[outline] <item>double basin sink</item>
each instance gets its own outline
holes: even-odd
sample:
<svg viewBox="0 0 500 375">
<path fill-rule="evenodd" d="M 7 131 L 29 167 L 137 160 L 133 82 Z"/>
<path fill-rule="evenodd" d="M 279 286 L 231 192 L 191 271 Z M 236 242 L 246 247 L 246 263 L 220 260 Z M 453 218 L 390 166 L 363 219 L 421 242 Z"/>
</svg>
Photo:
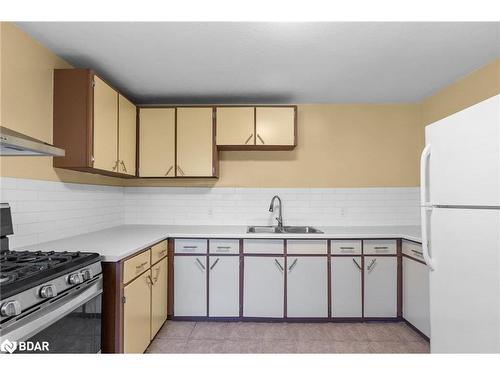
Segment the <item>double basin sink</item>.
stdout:
<svg viewBox="0 0 500 375">
<path fill-rule="evenodd" d="M 323 232 L 314 227 L 306 226 L 285 226 L 281 227 L 277 226 L 249 226 L 247 229 L 247 233 L 275 233 L 280 234 L 284 233 L 297 234 L 319 234 L 323 233 Z"/>
</svg>

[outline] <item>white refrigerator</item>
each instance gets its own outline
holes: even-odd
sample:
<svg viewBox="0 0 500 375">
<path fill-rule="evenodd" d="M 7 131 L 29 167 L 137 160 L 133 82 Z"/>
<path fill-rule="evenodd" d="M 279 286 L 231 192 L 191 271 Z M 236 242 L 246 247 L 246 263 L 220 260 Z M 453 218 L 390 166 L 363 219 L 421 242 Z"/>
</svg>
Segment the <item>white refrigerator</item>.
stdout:
<svg viewBox="0 0 500 375">
<path fill-rule="evenodd" d="M 500 353 L 500 94 L 425 127 L 426 145 L 421 158 L 421 207 L 423 251 L 426 262 L 430 269 L 430 295 L 431 353 Z"/>
</svg>

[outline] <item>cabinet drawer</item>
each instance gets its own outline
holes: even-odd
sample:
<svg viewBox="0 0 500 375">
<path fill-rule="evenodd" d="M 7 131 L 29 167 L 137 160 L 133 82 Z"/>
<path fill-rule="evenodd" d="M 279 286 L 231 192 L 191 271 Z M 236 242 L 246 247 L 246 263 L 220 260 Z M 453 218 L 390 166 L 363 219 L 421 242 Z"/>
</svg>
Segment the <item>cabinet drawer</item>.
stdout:
<svg viewBox="0 0 500 375">
<path fill-rule="evenodd" d="M 150 268 L 150 251 L 149 249 L 125 261 L 123 267 L 123 284 L 125 284 L 148 269 Z"/>
<path fill-rule="evenodd" d="M 287 240 L 287 254 L 327 254 L 327 240 Z"/>
<path fill-rule="evenodd" d="M 402 243 L 402 253 L 411 257 L 419 260 L 424 261 L 422 250 L 422 246 L 420 244 L 408 241 L 403 240 Z"/>
<path fill-rule="evenodd" d="M 203 254 L 207 253 L 207 239 L 175 239 L 175 253 L 190 253 Z"/>
<path fill-rule="evenodd" d="M 397 254 L 397 240 L 363 240 L 363 254 L 376 254 L 378 255 L 382 254 Z"/>
<path fill-rule="evenodd" d="M 239 239 L 210 239 L 209 242 L 209 252 L 212 254 L 239 254 Z"/>
<path fill-rule="evenodd" d="M 284 254 L 284 240 L 262 239 L 245 239 L 243 245 L 244 253 L 263 254 Z"/>
<path fill-rule="evenodd" d="M 331 240 L 331 253 L 334 254 L 346 255 L 351 254 L 361 254 L 361 240 Z"/>
<path fill-rule="evenodd" d="M 163 241 L 151 247 L 151 264 L 154 264 L 166 256 L 167 256 L 168 245 L 166 240 Z"/>
</svg>

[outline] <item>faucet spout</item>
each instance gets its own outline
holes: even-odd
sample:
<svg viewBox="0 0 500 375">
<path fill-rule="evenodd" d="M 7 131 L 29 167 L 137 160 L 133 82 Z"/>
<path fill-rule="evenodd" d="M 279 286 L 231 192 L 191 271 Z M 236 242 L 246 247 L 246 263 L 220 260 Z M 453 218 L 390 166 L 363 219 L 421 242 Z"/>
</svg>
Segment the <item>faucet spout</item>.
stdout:
<svg viewBox="0 0 500 375">
<path fill-rule="evenodd" d="M 276 219 L 278 223 L 278 228 L 281 230 L 283 227 L 282 207 L 282 202 L 279 196 L 278 195 L 274 195 L 270 203 L 269 212 L 274 212 L 274 208 L 275 200 L 278 200 L 279 207 L 279 211 L 278 216 Z"/>
</svg>

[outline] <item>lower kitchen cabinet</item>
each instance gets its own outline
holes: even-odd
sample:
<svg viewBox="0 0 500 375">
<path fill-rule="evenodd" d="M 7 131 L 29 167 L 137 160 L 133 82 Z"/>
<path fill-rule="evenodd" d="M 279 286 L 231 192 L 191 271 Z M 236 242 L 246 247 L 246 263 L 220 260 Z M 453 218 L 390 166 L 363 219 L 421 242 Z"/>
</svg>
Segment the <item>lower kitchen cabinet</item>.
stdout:
<svg viewBox="0 0 500 375">
<path fill-rule="evenodd" d="M 235 256 L 209 256 L 209 317 L 239 317 L 239 295 L 240 259 L 237 255 Z"/>
<path fill-rule="evenodd" d="M 296 318 L 315 317 L 328 317 L 328 265 L 326 256 L 292 256 L 287 258 L 287 317 Z"/>
<path fill-rule="evenodd" d="M 151 267 L 152 286 L 151 291 L 151 330 L 150 339 L 154 337 L 165 322 L 167 318 L 168 310 L 167 312 L 168 290 L 168 258 L 165 257 Z"/>
<path fill-rule="evenodd" d="M 397 256 L 366 256 L 364 260 L 365 271 L 364 272 L 364 317 L 370 318 L 381 317 L 386 318 L 397 317 Z"/>
<path fill-rule="evenodd" d="M 124 325 L 123 329 L 124 353 L 143 353 L 146 349 L 150 342 L 151 309 L 151 271 L 148 270 L 124 287 Z"/>
<path fill-rule="evenodd" d="M 283 318 L 284 310 L 284 278 L 285 266 L 284 257 L 280 256 L 244 256 L 244 275 L 243 298 L 243 317 Z"/>
<path fill-rule="evenodd" d="M 174 315 L 178 317 L 194 317 L 207 315 L 207 271 L 206 256 L 190 255 L 184 256 L 174 256 Z"/>
<path fill-rule="evenodd" d="M 429 303 L 430 299 L 429 290 L 429 270 L 426 265 L 410 258 L 403 257 L 403 318 L 428 337 L 430 337 L 430 310 Z"/>
<path fill-rule="evenodd" d="M 362 261 L 360 256 L 352 257 L 338 256 L 331 258 L 331 284 L 332 317 L 347 318 L 358 318 L 362 317 Z"/>
</svg>

